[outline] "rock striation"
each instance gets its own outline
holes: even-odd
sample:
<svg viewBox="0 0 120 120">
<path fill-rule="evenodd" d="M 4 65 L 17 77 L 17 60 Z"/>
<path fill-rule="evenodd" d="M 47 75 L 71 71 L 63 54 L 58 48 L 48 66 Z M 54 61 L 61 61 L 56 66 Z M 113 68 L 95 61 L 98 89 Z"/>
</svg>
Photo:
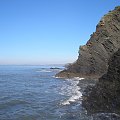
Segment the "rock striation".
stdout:
<svg viewBox="0 0 120 120">
<path fill-rule="evenodd" d="M 108 69 L 107 73 L 102 76 L 99 80 L 97 84 L 93 87 L 86 87 L 88 88 L 84 91 L 83 98 L 83 106 L 87 109 L 88 113 L 92 113 L 107 112 L 115 113 L 120 114 L 120 48 L 110 59 L 108 63 Z"/>
<path fill-rule="evenodd" d="M 113 10 L 111 12 L 110 10 L 108 14 L 104 15 L 96 27 L 96 31 L 92 34 L 86 45 L 80 46 L 78 60 L 77 58 L 76 62 L 70 65 L 69 65 L 67 69 L 62 71 L 55 76 L 60 77 L 74 77 L 97 78 L 104 74 L 107 71 L 108 67 L 108 61 L 112 55 L 112 54 L 116 52 L 120 46 L 120 5 Z"/>
</svg>

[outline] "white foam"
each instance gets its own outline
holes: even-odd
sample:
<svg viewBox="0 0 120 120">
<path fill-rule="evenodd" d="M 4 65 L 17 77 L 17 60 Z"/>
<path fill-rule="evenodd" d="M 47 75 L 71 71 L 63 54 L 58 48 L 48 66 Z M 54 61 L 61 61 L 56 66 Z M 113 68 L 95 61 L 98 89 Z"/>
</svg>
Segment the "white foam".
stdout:
<svg viewBox="0 0 120 120">
<path fill-rule="evenodd" d="M 80 87 L 78 86 L 79 80 L 77 79 L 78 80 L 74 79 L 65 79 L 68 80 L 70 84 L 66 85 L 61 88 L 61 93 L 59 94 L 65 95 L 70 97 L 66 100 L 61 102 L 63 103 L 60 104 L 64 105 L 68 105 L 72 102 L 76 102 L 75 101 L 80 99 L 82 97 L 82 93 L 80 91 Z"/>
<path fill-rule="evenodd" d="M 63 102 L 62 101 L 62 105 L 68 105 L 72 102 L 76 102 L 75 101 L 80 99 L 82 95 L 82 94 L 83 93 L 79 92 L 75 95 L 74 95 L 67 100 Z"/>
<path fill-rule="evenodd" d="M 62 78 L 60 77 L 52 76 L 57 79 Z"/>
<path fill-rule="evenodd" d="M 64 80 L 79 80 L 77 81 L 82 80 L 86 78 L 75 77 L 71 79 L 68 78 Z M 57 79 L 61 78 L 65 78 L 63 77 L 59 77 L 53 76 Z"/>
<path fill-rule="evenodd" d="M 74 77 L 75 80 L 82 80 L 86 78 Z"/>
</svg>

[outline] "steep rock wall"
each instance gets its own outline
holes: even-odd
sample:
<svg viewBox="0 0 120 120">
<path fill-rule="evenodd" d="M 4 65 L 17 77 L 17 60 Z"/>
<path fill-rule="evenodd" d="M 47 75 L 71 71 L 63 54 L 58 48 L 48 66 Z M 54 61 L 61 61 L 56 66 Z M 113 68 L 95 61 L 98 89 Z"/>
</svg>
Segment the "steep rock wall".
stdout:
<svg viewBox="0 0 120 120">
<path fill-rule="evenodd" d="M 119 6 L 114 9 L 114 10 L 103 16 L 103 17 L 100 21 L 96 27 L 96 31 L 91 35 L 91 37 L 86 44 L 87 45 L 81 46 L 80 45 L 79 55 L 77 61 L 69 66 L 67 69 L 61 72 L 56 75 L 58 77 L 77 77 L 75 76 L 82 77 L 93 77 L 97 78 L 102 75 L 107 71 L 108 65 L 108 61 L 112 54 L 116 52 L 120 46 L 120 8 Z"/>
<path fill-rule="evenodd" d="M 109 61 L 108 65 L 109 65 L 107 73 L 102 76 L 99 80 L 99 81 L 94 87 L 90 87 L 90 86 L 84 91 L 83 98 L 83 105 L 87 110 L 90 113 L 108 112 L 112 112 L 120 114 L 120 49 L 115 53 L 114 54 Z"/>
</svg>

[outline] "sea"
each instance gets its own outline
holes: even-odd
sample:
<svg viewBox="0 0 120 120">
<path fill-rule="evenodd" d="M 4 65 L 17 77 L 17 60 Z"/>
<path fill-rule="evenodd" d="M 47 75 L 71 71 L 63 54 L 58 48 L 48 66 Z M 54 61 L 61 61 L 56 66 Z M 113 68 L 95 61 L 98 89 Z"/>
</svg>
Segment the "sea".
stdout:
<svg viewBox="0 0 120 120">
<path fill-rule="evenodd" d="M 65 68 L 61 66 L 49 65 L 43 65 L 35 66 L 21 65 L 15 66 L 17 65 L 5 65 L 1 65 L 0 68 L 0 120 L 92 120 L 91 116 L 87 115 L 87 111 L 82 107 L 81 99 L 82 101 L 82 93 L 83 89 L 87 86 L 87 82 L 84 83 L 83 80 L 85 78 L 79 78 L 77 77 L 72 79 L 68 79 L 56 78 L 55 75 L 59 72 Z M 81 83 L 78 87 L 78 83 L 82 80 L 82 85 Z"/>
</svg>

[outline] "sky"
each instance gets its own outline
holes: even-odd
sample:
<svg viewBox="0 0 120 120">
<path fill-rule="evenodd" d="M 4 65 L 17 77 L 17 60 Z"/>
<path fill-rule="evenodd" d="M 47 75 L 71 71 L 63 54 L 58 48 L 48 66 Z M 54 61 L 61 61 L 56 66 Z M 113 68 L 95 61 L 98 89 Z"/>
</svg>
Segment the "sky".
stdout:
<svg viewBox="0 0 120 120">
<path fill-rule="evenodd" d="M 89 39 L 91 34 L 95 31 L 97 23 L 100 21 L 101 17 L 109 11 L 114 9 L 114 7 L 120 5 L 120 0 L 0 0 L 0 65 L 11 65 L 15 64 L 19 65 L 23 64 L 30 65 L 53 64 L 62 64 L 74 62 L 77 59 L 78 55 L 79 46 L 85 44 Z"/>
</svg>

